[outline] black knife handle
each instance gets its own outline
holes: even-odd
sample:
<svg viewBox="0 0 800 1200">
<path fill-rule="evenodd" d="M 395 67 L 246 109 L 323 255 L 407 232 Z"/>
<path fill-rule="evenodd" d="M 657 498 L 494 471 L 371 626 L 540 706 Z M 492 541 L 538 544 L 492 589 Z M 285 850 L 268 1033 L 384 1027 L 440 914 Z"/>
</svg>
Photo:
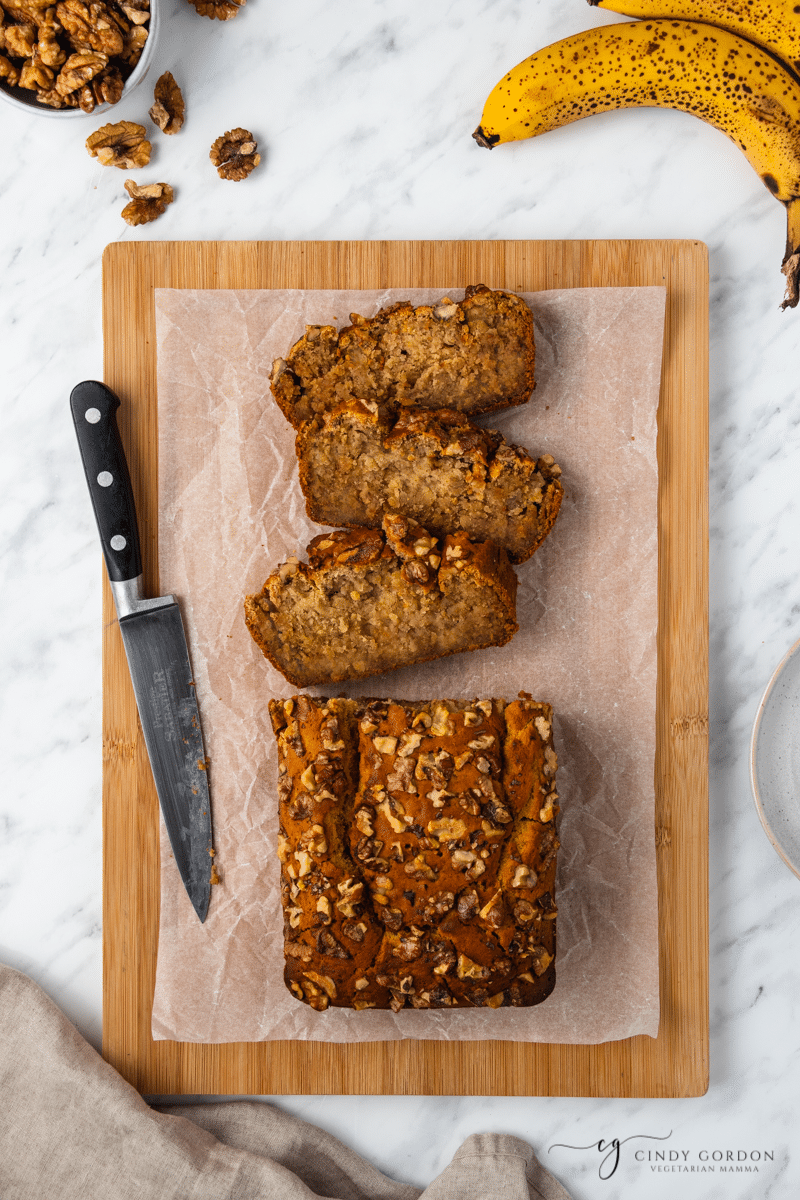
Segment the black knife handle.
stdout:
<svg viewBox="0 0 800 1200">
<path fill-rule="evenodd" d="M 126 460 L 116 421 L 116 411 L 121 403 L 109 388 L 97 381 L 84 381 L 74 388 L 70 397 L 70 406 L 110 581 L 121 582 L 137 578 L 142 572 L 139 536 L 132 488 Z"/>
</svg>

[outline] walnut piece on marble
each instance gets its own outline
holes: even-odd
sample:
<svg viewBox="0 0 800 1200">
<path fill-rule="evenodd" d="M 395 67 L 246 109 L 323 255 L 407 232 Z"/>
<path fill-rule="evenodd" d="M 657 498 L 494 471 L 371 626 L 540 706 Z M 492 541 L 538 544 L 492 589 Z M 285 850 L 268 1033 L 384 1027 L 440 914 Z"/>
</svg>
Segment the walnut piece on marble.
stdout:
<svg viewBox="0 0 800 1200">
<path fill-rule="evenodd" d="M 236 181 L 243 179 L 260 163 L 260 156 L 257 152 L 257 144 L 250 132 L 240 127 L 227 132 L 214 141 L 209 155 L 221 179 Z"/>
<path fill-rule="evenodd" d="M 156 83 L 154 91 L 154 103 L 149 112 L 149 116 L 158 127 L 166 134 L 171 135 L 177 133 L 182 127 L 185 117 L 185 103 L 180 89 L 171 72 L 165 71 Z"/>
<path fill-rule="evenodd" d="M 137 123 L 128 121 L 105 124 L 86 139 L 86 146 L 90 156 L 97 157 L 103 166 L 116 166 L 122 169 L 130 169 L 145 166 L 150 162 L 151 144 L 145 137 L 145 128 Z"/>
<path fill-rule="evenodd" d="M 130 225 L 135 226 L 151 222 L 164 213 L 168 205 L 173 202 L 174 192 L 171 186 L 162 182 L 139 186 L 133 179 L 125 180 L 124 186 L 131 199 L 122 212 L 123 219 Z"/>
<path fill-rule="evenodd" d="M 212 19 L 229 20 L 235 17 L 246 2 L 246 0 L 189 0 L 195 8 L 198 14 Z"/>
</svg>

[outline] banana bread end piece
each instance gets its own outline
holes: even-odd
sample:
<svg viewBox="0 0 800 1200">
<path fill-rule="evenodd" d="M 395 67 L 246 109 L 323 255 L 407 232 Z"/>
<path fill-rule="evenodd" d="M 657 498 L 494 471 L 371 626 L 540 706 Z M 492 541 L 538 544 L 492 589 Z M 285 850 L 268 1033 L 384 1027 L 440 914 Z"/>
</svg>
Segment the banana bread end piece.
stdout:
<svg viewBox="0 0 800 1200">
<path fill-rule="evenodd" d="M 379 1009 L 531 1006 L 542 1002 L 555 987 L 557 802 L 551 707 L 524 694 L 508 705 L 503 699 L 410 701 L 326 699 L 301 695 L 270 702 L 269 709 L 279 753 L 279 853 L 284 914 L 285 982 L 296 998 L 319 1011 L 332 1007 Z"/>
</svg>

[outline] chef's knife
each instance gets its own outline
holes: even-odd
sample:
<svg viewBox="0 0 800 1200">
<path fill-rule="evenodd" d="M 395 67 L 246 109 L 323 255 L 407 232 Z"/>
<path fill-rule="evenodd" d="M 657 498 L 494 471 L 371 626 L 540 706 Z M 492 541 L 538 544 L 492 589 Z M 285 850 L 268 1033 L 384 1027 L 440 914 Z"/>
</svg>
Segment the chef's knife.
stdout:
<svg viewBox="0 0 800 1200">
<path fill-rule="evenodd" d="M 133 684 L 136 701 L 161 808 L 175 859 L 192 905 L 202 923 L 209 907 L 213 863 L 211 810 L 203 740 L 186 638 L 178 605 L 172 596 L 147 599 L 142 598 L 142 569 L 135 507 L 127 465 L 116 422 L 117 398 L 102 382 L 84 381 L 72 390 L 70 403 Z"/>
</svg>

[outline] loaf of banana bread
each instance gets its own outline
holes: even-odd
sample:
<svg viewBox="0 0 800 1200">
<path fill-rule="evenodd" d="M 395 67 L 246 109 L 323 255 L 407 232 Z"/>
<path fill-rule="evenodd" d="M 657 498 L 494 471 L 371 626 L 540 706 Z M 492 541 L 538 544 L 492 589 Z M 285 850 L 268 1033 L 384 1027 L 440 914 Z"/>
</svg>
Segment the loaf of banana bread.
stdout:
<svg viewBox="0 0 800 1200">
<path fill-rule="evenodd" d="M 440 537 L 453 528 L 464 529 L 473 540 L 491 540 L 505 549 L 513 563 L 523 562 L 537 550 L 554 524 L 562 499 L 561 470 L 549 454 L 533 459 L 523 448 L 507 443 L 499 433 L 481 428 L 453 409 L 404 410 L 396 421 L 371 400 L 354 400 L 301 425 L 296 444 L 300 480 L 309 517 L 320 524 L 379 527 L 385 514 L 400 511 Z"/>
<path fill-rule="evenodd" d="M 299 695 L 269 703 L 279 754 L 279 852 L 285 936 L 285 982 L 297 999 L 321 1012 L 330 1006 L 364 1009 L 530 1006 L 542 1002 L 555 987 L 557 805 L 551 707 L 521 692 L 519 700 L 417 701 L 327 699 Z"/>
<path fill-rule="evenodd" d="M 334 326 L 311 325 L 285 356 L 274 361 L 270 382 L 271 391 L 285 416 L 297 428 L 304 422 L 349 400 L 367 398 L 394 412 L 402 407 L 451 408 L 464 413 L 476 414 L 526 403 L 533 389 L 535 353 L 532 313 L 523 300 L 514 294 L 476 285 L 468 287 L 460 304 L 445 297 L 435 304 L 413 307 L 407 300 L 380 310 L 372 319 L 351 313 L 351 325 L 338 332 Z"/>
<path fill-rule="evenodd" d="M 267 579 L 260 593 L 245 598 L 245 621 L 260 649 L 289 682 L 299 686 L 356 679 L 463 651 L 507 643 L 516 631 L 516 578 L 505 551 L 491 542 L 476 543 L 460 530 L 438 539 L 409 519 L 394 514 L 383 519 L 383 531 L 368 529 L 338 530 L 315 537 L 307 548 L 308 564 L 289 559 Z"/>
</svg>

